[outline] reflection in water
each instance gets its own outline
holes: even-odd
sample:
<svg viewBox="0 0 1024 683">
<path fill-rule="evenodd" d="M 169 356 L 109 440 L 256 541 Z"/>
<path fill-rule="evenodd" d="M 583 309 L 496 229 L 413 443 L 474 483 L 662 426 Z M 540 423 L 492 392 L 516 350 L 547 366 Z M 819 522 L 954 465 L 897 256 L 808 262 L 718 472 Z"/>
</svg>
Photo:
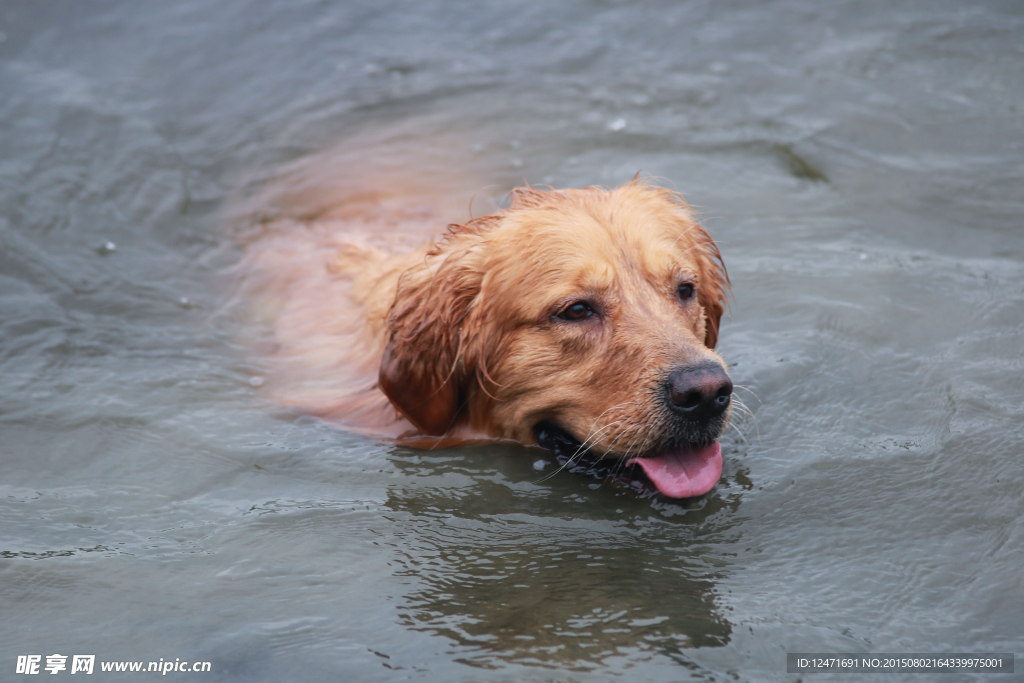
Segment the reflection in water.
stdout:
<svg viewBox="0 0 1024 683">
<path fill-rule="evenodd" d="M 467 664 L 490 667 L 506 662 L 587 668 L 614 660 L 642 660 L 661 653 L 689 665 L 682 648 L 723 646 L 730 641 L 731 625 L 715 605 L 715 581 L 723 571 L 722 550 L 736 541 L 730 531 L 740 499 L 729 481 L 688 510 L 673 505 L 675 517 L 659 516 L 651 501 L 603 483 L 581 488 L 581 477 L 566 474 L 544 481 L 530 466 L 537 458 L 518 448 L 486 448 L 436 455 L 396 451 L 391 461 L 416 483 L 391 489 L 387 506 L 403 515 L 395 517 L 396 576 L 407 578 L 412 590 L 400 600 L 401 623 L 411 628 L 447 636 L 462 646 L 457 656 Z"/>
</svg>

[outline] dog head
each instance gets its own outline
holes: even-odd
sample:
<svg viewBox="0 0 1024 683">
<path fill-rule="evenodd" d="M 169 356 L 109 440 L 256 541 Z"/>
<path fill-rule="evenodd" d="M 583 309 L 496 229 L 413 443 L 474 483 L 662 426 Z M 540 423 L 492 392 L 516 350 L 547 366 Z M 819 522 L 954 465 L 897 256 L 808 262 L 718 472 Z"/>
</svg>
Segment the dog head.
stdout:
<svg viewBox="0 0 1024 683">
<path fill-rule="evenodd" d="M 729 282 L 716 245 L 693 218 L 688 206 L 676 193 L 636 181 L 610 191 L 595 189 L 548 191 L 528 188 L 515 191 L 510 209 L 451 228 L 421 265 L 403 274 L 387 322 L 389 336 L 380 370 L 380 387 L 399 411 L 426 435 L 443 435 L 458 430 L 549 447 L 573 447 L 639 464 L 662 493 L 676 497 L 701 495 L 714 486 L 722 470 L 717 440 L 728 422 L 732 385 L 721 359 L 714 351 Z"/>
</svg>

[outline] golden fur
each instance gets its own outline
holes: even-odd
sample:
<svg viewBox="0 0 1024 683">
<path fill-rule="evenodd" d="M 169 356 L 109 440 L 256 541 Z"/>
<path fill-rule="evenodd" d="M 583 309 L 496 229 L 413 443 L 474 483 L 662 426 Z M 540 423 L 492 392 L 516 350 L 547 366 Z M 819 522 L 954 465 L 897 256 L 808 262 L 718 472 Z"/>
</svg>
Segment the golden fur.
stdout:
<svg viewBox="0 0 1024 683">
<path fill-rule="evenodd" d="M 714 351 L 728 283 L 718 250 L 679 195 L 640 180 L 609 191 L 595 188 L 563 190 L 517 189 L 508 208 L 453 226 L 438 241 L 417 247 L 401 239 L 437 219 L 429 210 L 419 213 L 369 199 L 326 218 L 277 222 L 250 245 L 241 268 L 267 335 L 259 346 L 271 370 L 267 389 L 280 401 L 358 431 L 422 445 L 498 440 L 535 444 L 534 427 L 542 422 L 555 422 L 598 453 L 622 456 L 660 447 L 680 438 L 663 403 L 665 377 L 676 367 L 723 363 Z M 577 301 L 586 301 L 595 314 L 581 320 L 566 320 L 558 314 Z M 693 284 L 693 298 L 680 298 L 680 283 Z"/>
</svg>

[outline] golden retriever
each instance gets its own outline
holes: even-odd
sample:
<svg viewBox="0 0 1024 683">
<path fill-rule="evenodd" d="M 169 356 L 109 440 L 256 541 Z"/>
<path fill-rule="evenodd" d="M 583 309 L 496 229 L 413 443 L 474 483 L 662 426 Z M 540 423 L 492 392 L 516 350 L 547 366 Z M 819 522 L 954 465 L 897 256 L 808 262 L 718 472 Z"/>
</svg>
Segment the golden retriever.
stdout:
<svg viewBox="0 0 1024 683">
<path fill-rule="evenodd" d="M 662 495 L 679 498 L 704 495 L 716 485 L 723 467 L 718 440 L 730 416 L 732 384 L 721 358 L 714 352 L 729 281 L 718 249 L 679 195 L 639 179 L 614 189 L 516 189 L 507 208 L 449 227 L 441 239 L 416 247 L 416 235 L 437 219 L 430 210 L 419 211 L 368 194 L 332 214 L 297 220 L 270 220 L 264 234 L 251 241 L 241 267 L 266 335 L 260 346 L 271 371 L 267 388 L 280 401 L 359 431 L 422 447 L 502 440 L 543 447 L 574 458 L 584 451 L 639 468 Z"/>
</svg>

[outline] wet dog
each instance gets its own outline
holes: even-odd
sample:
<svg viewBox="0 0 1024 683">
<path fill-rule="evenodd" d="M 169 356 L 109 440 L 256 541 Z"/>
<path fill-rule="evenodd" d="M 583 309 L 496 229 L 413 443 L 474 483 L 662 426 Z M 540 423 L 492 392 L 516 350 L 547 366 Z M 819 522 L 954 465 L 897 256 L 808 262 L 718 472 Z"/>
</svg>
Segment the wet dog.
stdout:
<svg viewBox="0 0 1024 683">
<path fill-rule="evenodd" d="M 714 352 L 729 281 L 718 249 L 679 195 L 636 179 L 615 189 L 514 190 L 509 207 L 453 226 L 439 240 L 416 248 L 399 240 L 405 226 L 433 219 L 367 201 L 328 218 L 282 222 L 254 241 L 243 263 L 250 290 L 259 293 L 266 335 L 261 348 L 275 369 L 269 387 L 279 400 L 362 432 L 424 446 L 503 440 L 544 447 L 573 457 L 584 452 L 639 467 L 662 495 L 678 498 L 703 495 L 716 485 L 723 465 L 718 442 L 730 416 L 732 384 L 722 359 Z"/>
</svg>

